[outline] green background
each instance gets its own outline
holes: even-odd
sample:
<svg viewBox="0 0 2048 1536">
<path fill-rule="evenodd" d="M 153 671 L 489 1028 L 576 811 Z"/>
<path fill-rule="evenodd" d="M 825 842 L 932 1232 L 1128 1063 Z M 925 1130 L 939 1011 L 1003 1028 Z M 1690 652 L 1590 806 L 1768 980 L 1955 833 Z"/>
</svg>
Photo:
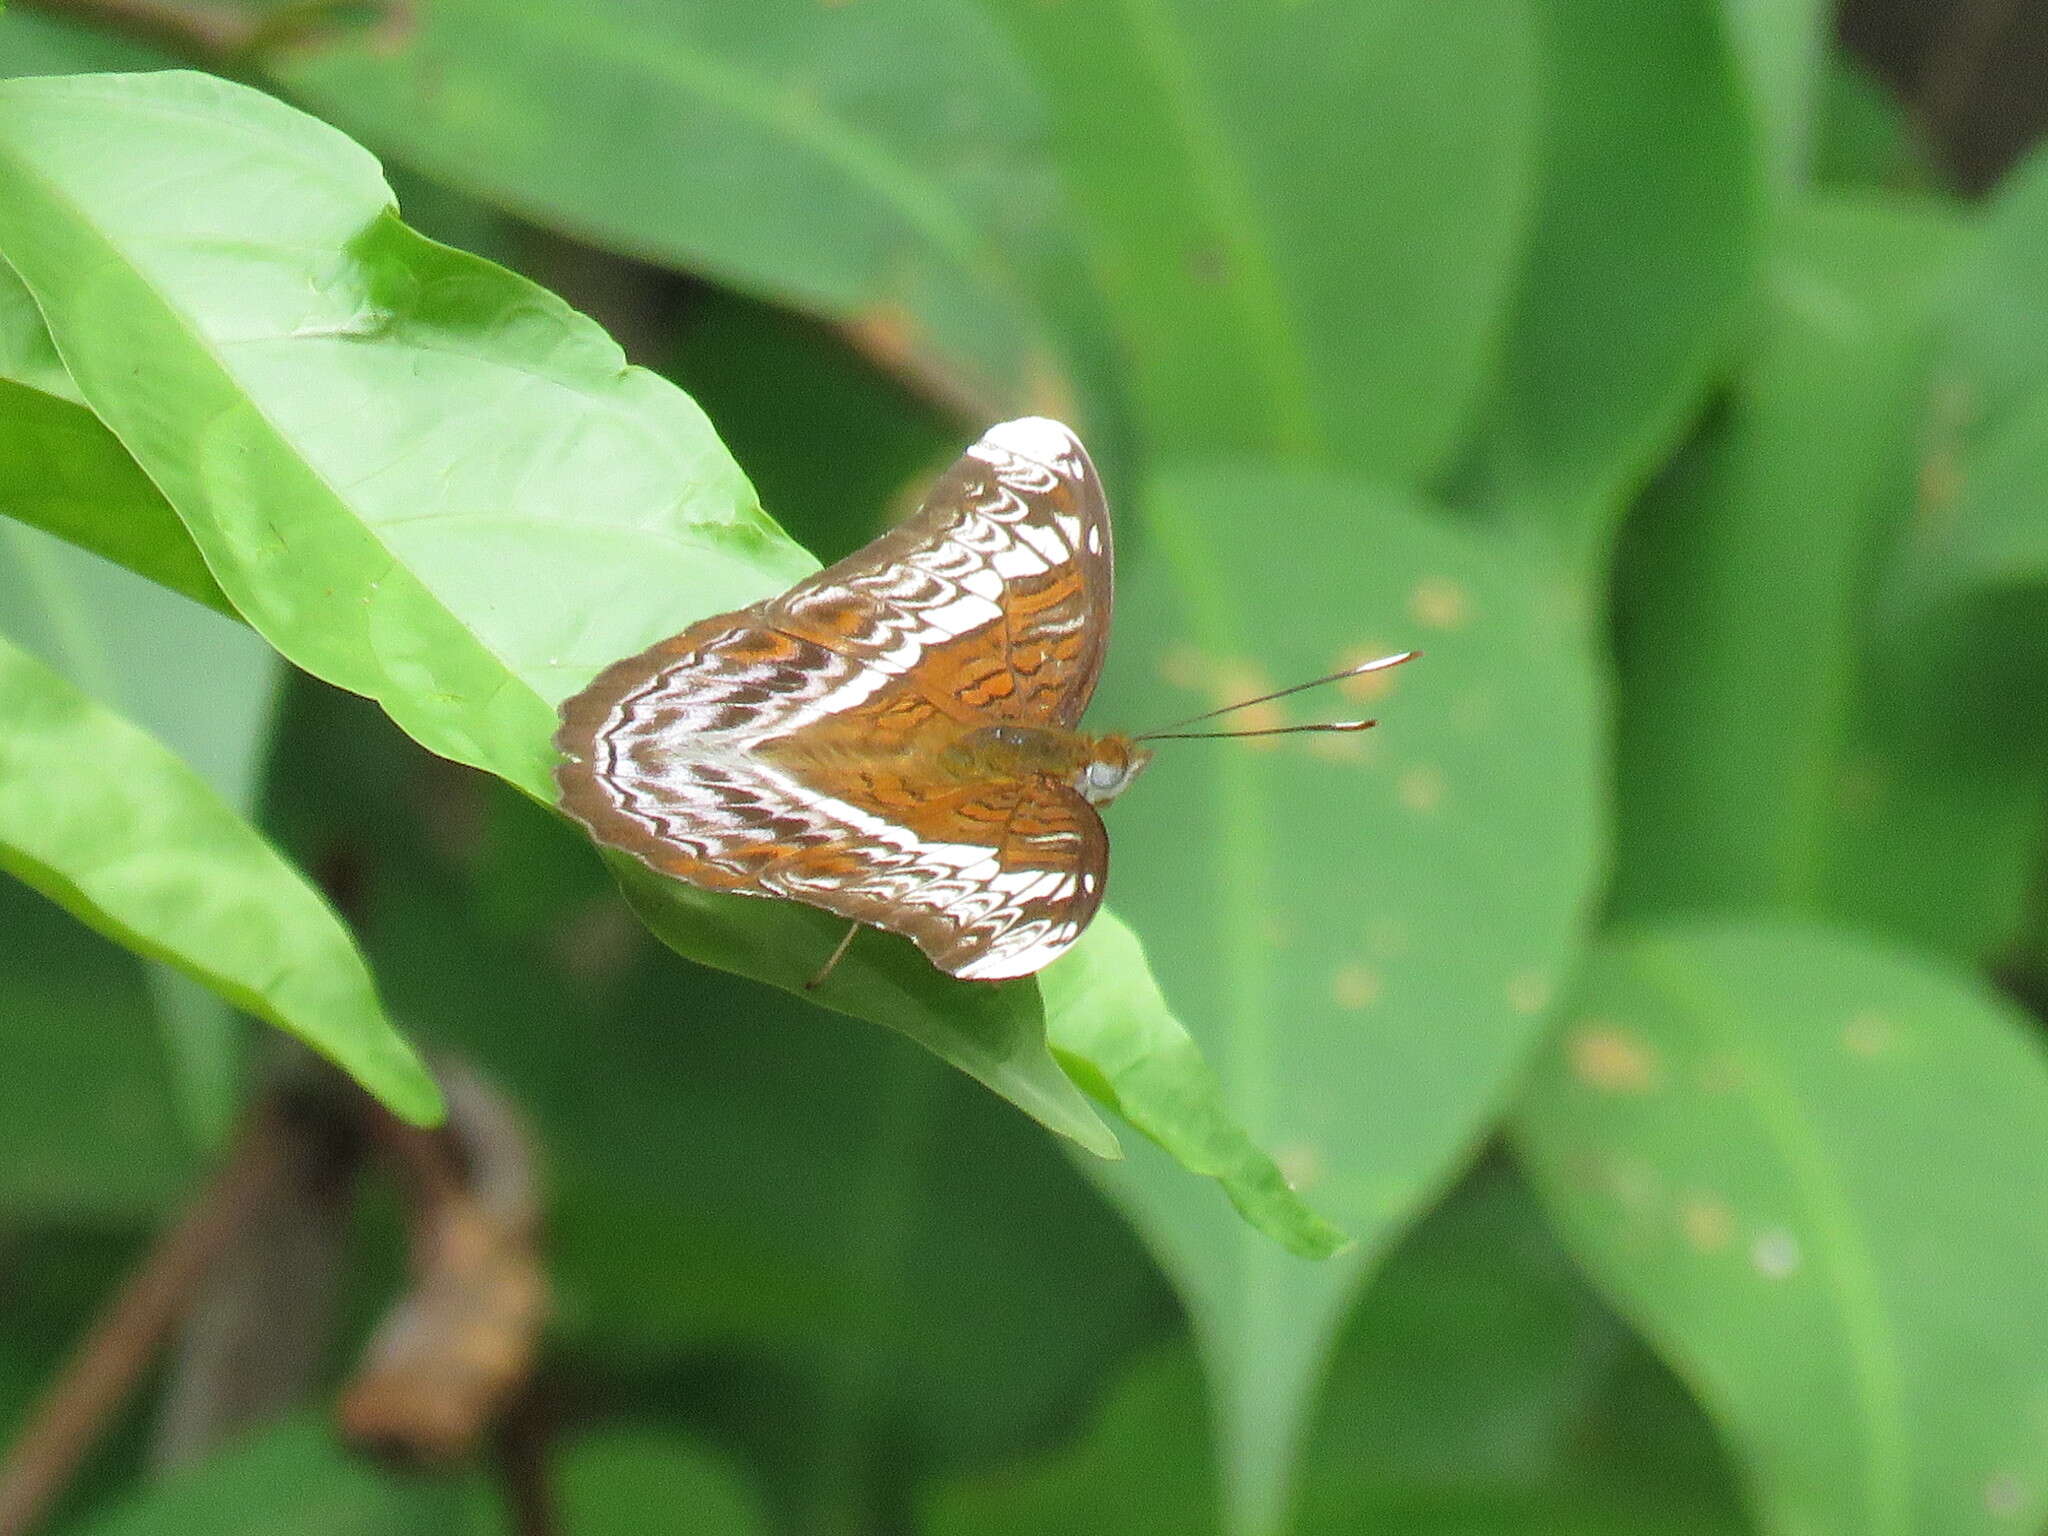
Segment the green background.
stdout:
<svg viewBox="0 0 2048 1536">
<path fill-rule="evenodd" d="M 516 1109 L 543 1170 L 549 1312 L 531 1393 L 561 1532 L 955 1533 L 2024 1535 L 2048 1523 L 2048 914 L 2040 903 L 2048 723 L 2048 160 L 1991 179 L 1955 153 L 1970 6 L 1944 11 L 1926 95 L 1898 101 L 1837 42 L 1829 7 L 1736 0 L 550 0 L 0 15 L 0 1322 L 0 1446 L 278 1071 L 364 1116 L 435 1122 L 447 1083 L 478 1072 Z M 1282 705 L 1275 722 L 1376 713 L 1372 734 L 1177 745 L 1114 807 L 1111 906 L 1073 953 L 1032 982 L 961 985 L 872 934 L 815 997 L 799 989 L 837 934 L 819 912 L 690 892 L 603 858 L 547 808 L 554 706 L 610 660 L 859 547 L 991 421 L 1031 412 L 1072 422 L 1104 471 L 1120 540 L 1115 638 L 1092 726 L 1136 730 L 1399 648 L 1426 654 L 1383 680 Z M 405 1266 L 401 1203 L 376 1172 L 301 1234 L 297 1277 L 333 1301 L 288 1320 L 281 1290 L 214 1285 L 209 1326 L 285 1329 L 259 1411 L 225 1434 L 192 1334 L 107 1427 L 54 1525 L 104 1533 L 511 1531 L 502 1458 L 403 1474 L 339 1443 L 332 1406 Z"/>
</svg>

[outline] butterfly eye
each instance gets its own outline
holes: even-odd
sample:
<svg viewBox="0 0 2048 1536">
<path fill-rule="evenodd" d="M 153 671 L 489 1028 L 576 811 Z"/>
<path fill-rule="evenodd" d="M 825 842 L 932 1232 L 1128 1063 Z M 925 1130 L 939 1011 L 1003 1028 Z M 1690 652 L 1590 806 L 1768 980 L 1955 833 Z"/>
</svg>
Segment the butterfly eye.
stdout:
<svg viewBox="0 0 2048 1536">
<path fill-rule="evenodd" d="M 1097 790 L 1111 790 L 1118 786 L 1123 776 L 1122 772 L 1116 765 L 1101 761 L 1094 761 L 1087 766 L 1086 774 L 1089 784 Z"/>
</svg>

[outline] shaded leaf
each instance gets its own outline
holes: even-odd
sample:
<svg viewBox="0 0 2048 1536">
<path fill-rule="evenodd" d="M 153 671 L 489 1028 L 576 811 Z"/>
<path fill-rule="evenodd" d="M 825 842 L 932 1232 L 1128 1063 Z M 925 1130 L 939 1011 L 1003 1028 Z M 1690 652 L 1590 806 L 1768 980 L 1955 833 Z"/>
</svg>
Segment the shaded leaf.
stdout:
<svg viewBox="0 0 2048 1536">
<path fill-rule="evenodd" d="M 1500 392 L 1473 448 L 1483 500 L 1562 547 L 1583 580 L 1596 580 L 1621 510 L 1695 409 L 1727 349 L 1737 312 L 1753 283 L 1762 214 L 1754 130 L 1714 0 L 1659 0 L 1617 6 L 1609 0 L 1539 0 L 1545 119 L 1533 231 L 1509 330 Z"/>
<path fill-rule="evenodd" d="M 1140 433 L 1161 456 L 1265 451 L 1412 481 L 1446 457 L 1477 397 L 1499 336 L 1528 208 L 1537 105 L 1528 9 L 1522 0 L 1482 0 L 1449 8 L 1412 0 L 1221 7 L 1196 3 L 1048 7 L 1030 0 L 994 4 L 1053 102 L 1053 154 L 1074 202 L 1077 239 L 1120 345 Z"/>
<path fill-rule="evenodd" d="M 1522 1106 L 1517 1133 L 1540 1192 L 1579 1259 L 1699 1393 L 1743 1468 L 1754 1507 L 1768 1530 L 1879 1536 L 2030 1530 L 2048 1514 L 2048 1296 L 2041 1262 L 2048 1231 L 2033 1195 L 2048 1173 L 2048 1064 L 2027 1021 L 1972 981 L 1921 960 L 1823 929 L 1734 921 L 1666 929 L 1615 942 L 1600 954 Z"/>
<path fill-rule="evenodd" d="M 1934 318 L 1962 241 L 1952 218 L 1928 203 L 1836 197 L 1787 219 L 1764 325 L 1725 416 L 1649 501 L 1623 573 L 1628 607 L 1621 648 L 1620 851 L 1615 906 L 1629 917 L 1743 904 L 1846 913 L 1963 953 L 1980 953 L 2011 927 L 2024 886 L 2038 800 L 2029 776 L 1956 768 L 1952 744 L 1869 663 L 1881 554 L 1912 508 Z"/>
<path fill-rule="evenodd" d="M 1331 1361 L 1322 1413 L 1308 1444 L 1298 1511 L 1284 1528 L 1295 1536 L 1348 1536 L 1366 1530 L 1441 1536 L 1542 1532 L 1574 1536 L 1697 1536 L 1744 1531 L 1731 1485 L 1696 1410 L 1600 1305 L 1547 1236 L 1520 1188 L 1491 1176 L 1476 1182 L 1404 1239 L 1356 1310 Z M 1203 1385 L 1193 1350 L 1157 1352 L 1130 1370 L 1075 1444 L 1031 1462 L 943 1482 L 926 1499 L 927 1524 L 935 1536 L 1019 1536 L 1100 1529 L 1191 1536 L 1220 1530 Z"/>
<path fill-rule="evenodd" d="M 369 975 L 344 927 L 308 884 L 190 768 L 136 727 L 96 705 L 28 654 L 0 640 L 0 837 L 0 866 L 139 954 L 163 960 L 330 1057 L 398 1113 L 421 1123 L 439 1115 L 439 1096 L 417 1059 L 383 1016 Z"/>
<path fill-rule="evenodd" d="M 1371 712 L 1384 717 L 1373 733 L 1246 742 L 1159 742 L 1160 758 L 1107 815 L 1116 852 L 1111 897 L 1152 958 L 1169 1006 L 1216 1068 L 1227 1106 L 1315 1208 L 1358 1244 L 1326 1265 L 1307 1265 L 1247 1235 L 1219 1200 L 1144 1146 L 1104 1177 L 1188 1299 L 1217 1389 L 1235 1529 L 1262 1530 L 1274 1522 L 1328 1344 L 1357 1283 L 1397 1229 L 1441 1187 L 1495 1114 L 1575 951 L 1598 867 L 1597 706 L 1591 667 L 1555 589 L 1406 497 L 1321 477 L 1242 464 L 1191 467 L 1155 488 L 1141 540 L 1124 542 L 1119 619 L 1098 717 L 1117 725 L 1159 723 L 1410 645 L 1423 658 L 1372 680 L 1372 700 L 1332 690 L 1299 720 Z M 1274 708 L 1238 717 L 1246 725 L 1288 717 Z"/>
<path fill-rule="evenodd" d="M 1932 191 L 1940 179 L 1905 107 L 1891 87 L 1839 45 L 1828 49 L 1821 86 L 1821 108 L 1813 151 L 1812 179 L 1818 186 L 1862 186 L 1887 189 Z"/>
<path fill-rule="evenodd" d="M 0 1210 L 8 1226 L 138 1220 L 160 1214 L 188 1187 L 192 1148 L 181 1129 L 143 968 L 130 956 L 15 880 L 0 882 L 0 1056 L 8 1065 L 0 1075 Z M 0 1315 L 14 1316 L 17 1303 L 11 1291 L 0 1299 Z"/>
<path fill-rule="evenodd" d="M 270 63 L 278 79 L 346 127 L 447 182 L 587 240 L 680 267 L 853 324 L 878 354 L 903 360 L 984 416 L 1014 414 L 1056 371 L 1041 337 L 1028 269 L 1058 195 L 1038 151 L 1043 113 L 1034 87 L 976 6 L 945 0 L 883 6 L 786 6 L 738 11 L 712 0 L 653 6 L 598 0 L 568 10 L 476 0 L 436 0 L 397 35 L 381 25 L 332 30 Z"/>
<path fill-rule="evenodd" d="M 2041 312 L 2048 303 L 2048 157 L 2025 164 L 2000 192 L 1947 297 L 1944 343 L 1933 380 L 1933 417 L 1926 434 L 1915 509 L 1893 563 L 1884 597 L 1883 653 L 1889 681 L 1904 691 L 1934 734 L 1957 735 L 2006 774 L 2037 761 L 2048 736 L 2036 711 L 2011 709 L 2011 699 L 2036 694 L 2048 680 L 2048 522 L 2040 516 L 2040 488 L 2048 471 L 2048 366 L 2036 344 L 2048 339 Z"/>
<path fill-rule="evenodd" d="M 254 633 L 127 571 L 38 534 L 20 528 L 0 530 L 0 544 L 14 559 L 0 570 L 0 631 L 24 643 L 88 696 L 144 728 L 193 768 L 226 805 L 246 817 L 253 810 L 262 760 L 269 741 L 270 709 L 280 668 L 276 654 Z M 224 1002 L 205 988 L 167 967 L 151 965 L 150 978 L 190 1134 L 200 1147 L 223 1141 L 235 1111 L 240 1031 Z"/>
<path fill-rule="evenodd" d="M 722 1536 L 765 1536 L 771 1527 L 757 1500 L 720 1457 L 680 1436 L 653 1431 L 612 1430 L 583 1436 L 561 1450 L 557 1472 L 559 1504 L 564 1527 L 580 1536 L 643 1536 L 653 1510 L 672 1528 Z"/>
</svg>

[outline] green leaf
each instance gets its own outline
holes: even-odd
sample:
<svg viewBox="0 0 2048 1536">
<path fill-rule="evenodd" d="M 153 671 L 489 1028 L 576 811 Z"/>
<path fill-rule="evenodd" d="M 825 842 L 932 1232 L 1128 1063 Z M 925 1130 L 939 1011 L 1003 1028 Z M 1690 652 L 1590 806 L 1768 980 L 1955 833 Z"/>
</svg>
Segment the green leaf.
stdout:
<svg viewBox="0 0 2048 1536">
<path fill-rule="evenodd" d="M 0 91 L 0 245 L 37 298 L 79 389 L 177 507 L 235 606 L 288 657 L 315 674 L 376 698 L 425 745 L 547 795 L 554 699 L 635 643 L 614 609 L 563 602 L 567 582 L 599 584 L 613 562 L 630 558 L 689 593 L 741 601 L 810 564 L 764 518 L 699 412 L 656 377 L 627 367 L 597 327 L 499 268 L 425 242 L 397 222 L 374 161 L 330 129 L 256 93 L 203 76 L 165 74 L 10 81 Z M 205 170 L 207 196 L 179 185 Z M 483 424 L 494 452 L 475 451 Z M 688 520 L 664 517 L 681 499 Z"/>
<path fill-rule="evenodd" d="M 1828 48 L 1821 87 L 1821 106 L 1813 152 L 1812 181 L 1821 187 L 1861 186 L 1882 189 L 1931 191 L 1941 180 L 1898 94 L 1855 56 L 1838 46 Z"/>
<path fill-rule="evenodd" d="M 614 1430 L 583 1435 L 558 1452 L 557 1489 L 563 1528 L 582 1536 L 642 1536 L 654 1511 L 668 1527 L 716 1536 L 766 1536 L 771 1528 L 758 1500 L 721 1458 L 682 1436 L 652 1430 Z"/>
<path fill-rule="evenodd" d="M 263 96 L 208 77 L 171 74 L 9 82 L 0 88 L 0 248 L 35 294 L 74 380 L 176 506 L 238 610 L 287 657 L 317 675 L 377 699 L 408 733 L 442 755 L 491 770 L 551 803 L 555 703 L 604 665 L 706 614 L 777 591 L 816 565 L 766 518 L 699 410 L 659 377 L 628 366 L 594 324 L 502 269 L 425 242 L 396 220 L 374 162 L 332 130 Z M 1094 1151 L 1113 1155 L 1115 1141 L 1045 1051 L 1036 987 L 962 987 L 939 975 L 904 943 L 866 945 L 817 1000 L 906 1030 Z M 627 875 L 652 924 L 687 954 L 796 988 L 831 949 L 838 922 L 808 908 L 711 896 L 634 870 Z"/>
<path fill-rule="evenodd" d="M 1 640 L 0 644 L 0 865 L 131 950 L 161 959 L 328 1056 L 403 1117 L 425 1124 L 440 1114 L 439 1095 L 415 1056 L 384 1018 L 367 971 L 342 924 L 295 871 L 192 770 L 147 734 L 89 700 L 29 654 Z"/>
<path fill-rule="evenodd" d="M 1328 1264 L 1307 1265 L 1252 1237 L 1216 1198 L 1144 1147 L 1103 1178 L 1160 1255 L 1192 1310 L 1216 1386 L 1235 1530 L 1272 1526 L 1331 1335 L 1360 1277 L 1483 1134 L 1572 961 L 1599 865 L 1598 707 L 1591 665 L 1562 598 L 1536 567 L 1511 561 L 1400 494 L 1258 465 L 1188 466 L 1159 483 L 1138 537 L 1123 542 L 1117 633 L 1097 715 L 1106 724 L 1150 726 L 1417 644 L 1426 655 L 1378 681 L 1391 692 L 1370 704 L 1334 689 L 1305 720 L 1371 711 L 1383 717 L 1377 732 L 1250 742 L 1159 742 L 1160 758 L 1106 816 L 1116 851 L 1111 897 L 1152 958 L 1169 1006 L 1216 1068 L 1228 1112 L 1356 1247 Z"/>
<path fill-rule="evenodd" d="M 854 325 L 876 351 L 902 361 L 983 417 L 1013 413 L 1057 374 L 1041 335 L 1029 269 L 1059 200 L 1039 151 L 1044 111 L 1035 89 L 976 6 L 948 0 L 877 6 L 786 6 L 741 12 L 712 0 L 649 7 L 626 0 L 591 0 L 571 10 L 486 0 L 438 0 L 398 33 L 380 24 L 331 29 L 270 63 L 278 80 L 343 126 L 452 185 L 607 247 L 678 265 Z"/>
<path fill-rule="evenodd" d="M 1181 1024 L 1171 1015 L 1148 969 L 1136 936 L 1113 912 L 1097 917 L 1087 939 L 1042 974 L 1051 1044 L 1076 1080 L 1175 1158 L 1182 1168 L 1214 1178 L 1244 1219 L 1301 1258 L 1327 1259 L 1347 1245 L 1349 1239 L 1300 1199 L 1274 1163 L 1231 1117 L 1223 1087 Z"/>
<path fill-rule="evenodd" d="M 1856 938 L 1808 927 L 1731 921 L 1659 930 L 1610 944 L 1587 972 L 1570 1019 L 1527 1092 L 1517 1132 L 1540 1193 L 1579 1260 L 1697 1391 L 1744 1470 L 1754 1508 L 1768 1530 L 1849 1536 L 1922 1536 L 2034 1529 L 2048 1516 L 2048 1278 L 2040 1261 L 2048 1236 L 2034 1195 L 2048 1178 L 2048 1066 L 2030 1022 L 1967 977 Z"/>
<path fill-rule="evenodd" d="M 224 613 L 233 613 L 175 513 L 106 427 L 85 406 L 55 350 L 33 298 L 10 267 L 0 261 L 0 512 L 91 550 Z"/>
<path fill-rule="evenodd" d="M 234 1445 L 200 1465 L 132 1496 L 120 1509 L 83 1527 L 84 1536 L 252 1536 L 277 1530 L 281 1506 L 288 1503 L 294 1536 L 387 1536 L 410 1531 L 456 1533 L 477 1529 L 464 1517 L 465 1490 L 461 1481 L 400 1476 L 380 1470 L 336 1444 L 331 1430 L 314 1415 L 302 1413 Z"/>
<path fill-rule="evenodd" d="M 1620 850 L 1615 907 L 1629 917 L 1739 905 L 1843 913 L 1966 955 L 1990 948 L 2015 920 L 2039 814 L 2033 778 L 1979 760 L 1959 769 L 1953 749 L 1869 662 L 1879 552 L 1909 515 L 1916 482 L 1933 319 L 1961 246 L 1961 233 L 1945 211 L 1923 202 L 1835 197 L 1787 219 L 1762 330 L 1725 415 L 1646 507 L 1622 578 L 1630 610 L 1621 651 Z"/>
<path fill-rule="evenodd" d="M 1453 447 L 1482 386 L 1501 330 L 1529 207 L 1537 106 L 1528 7 L 1520 0 L 1480 0 L 1447 8 L 1424 0 L 1314 0 L 1310 4 L 1219 6 L 1177 0 L 1051 8 L 1031 0 L 995 4 L 1053 102 L 1053 155 L 1076 205 L 1076 237 L 1118 337 L 1142 436 L 1160 456 L 1263 451 L 1410 481 L 1434 470 Z"/>
<path fill-rule="evenodd" d="M 1694 410 L 1727 350 L 1733 322 L 1753 283 L 1762 214 L 1754 135 L 1737 69 L 1720 30 L 1715 0 L 1649 0 L 1622 6 L 1603 0 L 1541 0 L 1535 11 L 1541 23 L 1545 118 L 1534 229 L 1508 334 L 1500 393 L 1472 451 L 1486 502 L 1562 547 L 1583 581 L 1595 581 L 1622 511 Z"/>
<path fill-rule="evenodd" d="M 1760 128 L 1760 145 L 1770 183 L 1782 193 L 1797 193 L 1810 179 L 1834 7 L 1823 0 L 1722 0 L 1726 29 L 1746 78 Z"/>
</svg>

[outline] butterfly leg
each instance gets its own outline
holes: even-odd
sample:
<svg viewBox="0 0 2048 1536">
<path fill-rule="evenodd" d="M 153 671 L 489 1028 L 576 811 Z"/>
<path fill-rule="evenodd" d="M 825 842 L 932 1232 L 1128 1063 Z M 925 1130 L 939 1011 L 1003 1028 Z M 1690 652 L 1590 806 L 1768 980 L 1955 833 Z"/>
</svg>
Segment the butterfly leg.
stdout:
<svg viewBox="0 0 2048 1536">
<path fill-rule="evenodd" d="M 820 970 L 804 983 L 805 990 L 813 990 L 824 982 L 846 953 L 853 939 L 863 925 L 855 921 L 850 926 Z"/>
</svg>

